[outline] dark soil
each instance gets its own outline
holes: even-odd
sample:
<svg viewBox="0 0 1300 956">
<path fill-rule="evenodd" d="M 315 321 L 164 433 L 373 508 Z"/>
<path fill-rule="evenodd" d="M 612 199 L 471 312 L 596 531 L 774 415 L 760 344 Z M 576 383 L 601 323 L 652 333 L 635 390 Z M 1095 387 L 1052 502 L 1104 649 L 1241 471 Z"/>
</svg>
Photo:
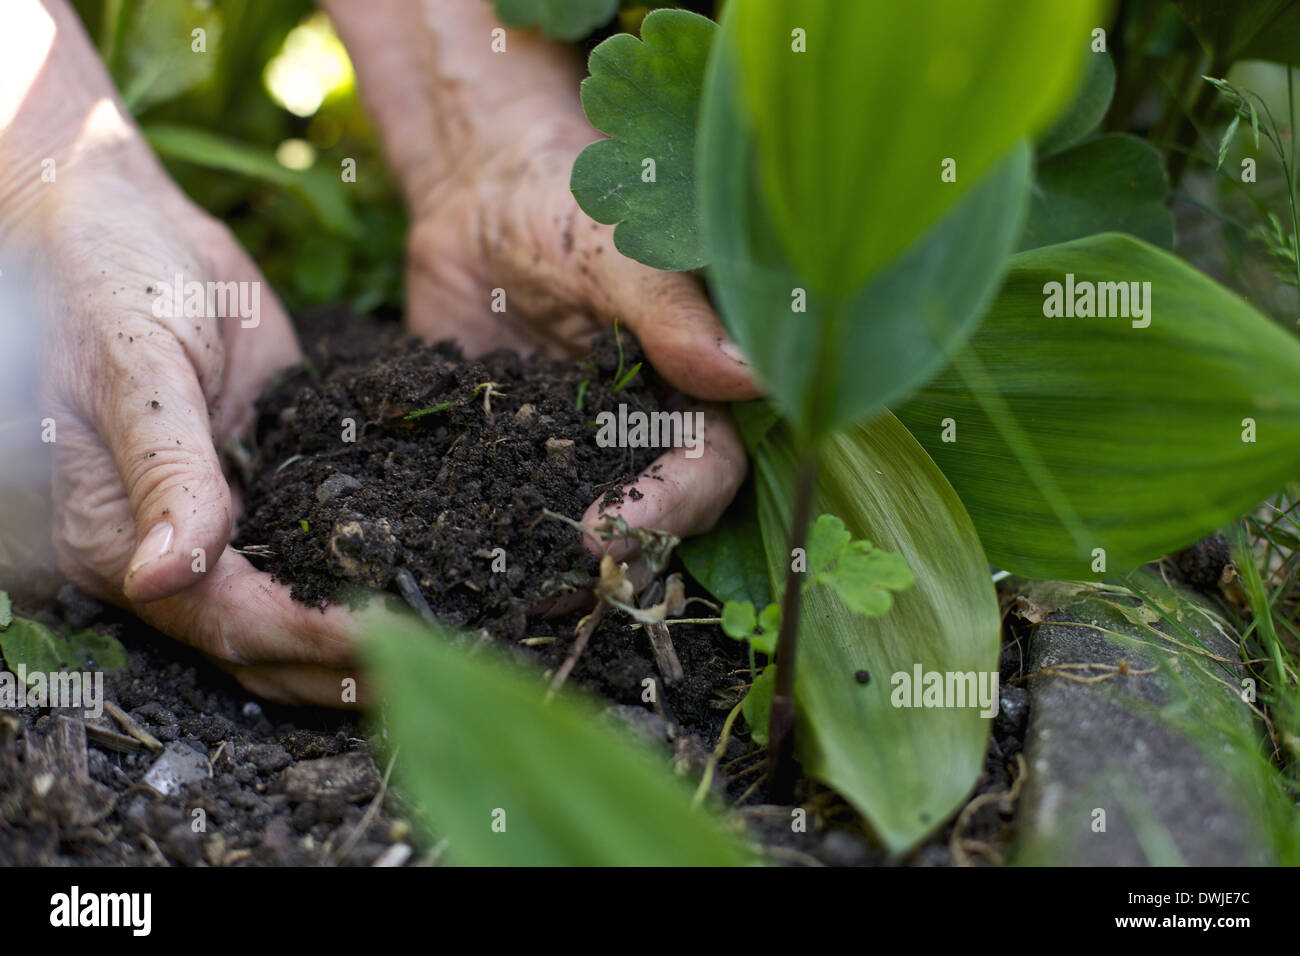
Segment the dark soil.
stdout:
<svg viewBox="0 0 1300 956">
<path fill-rule="evenodd" d="M 616 503 L 629 483 L 661 453 L 660 449 L 599 448 L 594 421 L 602 410 L 657 411 L 656 382 L 645 364 L 623 389 L 614 388 L 643 358 L 632 336 L 605 333 L 581 363 L 522 357 L 504 349 L 470 362 L 450 342 L 428 347 L 412 339 L 378 343 L 373 321 L 335 315 L 334 334 L 317 339 L 309 364 L 287 375 L 259 400 L 251 485 L 237 545 L 255 554 L 265 551 L 264 566 L 308 605 L 341 600 L 350 584 L 400 591 L 399 575 L 405 570 L 439 619 L 513 641 L 525 636 L 530 609 L 591 582 L 598 564 L 571 527 L 543 513 L 548 510 L 577 520 L 595 498 Z"/>
<path fill-rule="evenodd" d="M 161 866 L 372 865 L 380 861 L 437 862 L 440 848 L 420 845 L 399 791 L 381 787 L 384 767 L 375 765 L 367 731 L 355 714 L 341 711 L 282 707 L 255 699 L 203 657 L 125 614 L 103 607 L 66 587 L 57 606 L 36 613 L 47 625 L 62 630 L 90 625 L 119 637 L 130 653 L 128 669 L 105 677 L 106 696 L 167 748 L 183 747 L 212 767 L 171 794 L 157 794 L 144 781 L 161 756 L 140 747 L 126 753 L 87 734 L 80 715 L 41 707 L 0 712 L 0 865 Z M 664 690 L 662 707 L 651 711 L 640 699 L 640 678 L 654 669 L 642 632 L 610 624 L 597 632 L 573 680 L 612 691 L 608 719 L 659 745 L 672 767 L 696 780 L 721 728 L 724 689 L 744 678 L 728 675 L 742 664 L 723 653 L 733 644 L 708 627 L 674 626 L 673 639 L 687 677 L 684 685 Z M 771 804 L 760 782 L 763 753 L 739 727 L 716 779 L 714 793 L 733 805 L 776 861 L 796 865 L 880 865 L 888 862 L 850 807 L 823 787 L 800 780 L 797 799 L 808 811 L 808 832 L 791 833 L 791 806 Z M 1002 709 L 994 724 L 985 770 L 973 796 L 1008 793 L 1024 735 L 1027 695 L 1007 682 L 1017 673 L 1016 630 L 1009 627 L 1004 654 Z M 1012 835 L 1012 805 L 986 802 L 958 835 L 967 862 L 989 862 L 973 846 L 1006 850 Z M 903 862 L 909 865 L 953 864 L 954 821 Z M 122 728 L 107 715 L 91 723 L 122 736 Z M 555 656 L 562 657 L 568 642 L 556 641 Z"/>
<path fill-rule="evenodd" d="M 85 722 L 81 712 L 31 707 L 0 713 L 0 865 L 371 865 L 390 845 L 408 840 L 409 825 L 393 813 L 398 797 L 390 791 L 359 829 L 381 780 L 355 713 L 283 708 L 258 701 L 197 654 L 126 615 L 104 610 L 73 590 L 65 589 L 61 608 L 38 615 L 51 627 L 80 626 L 90 618 L 98 629 L 119 635 L 130 652 L 128 669 L 105 677 L 105 696 L 162 745 L 191 759 L 198 772 L 175 792 L 163 795 L 146 785 L 146 774 L 162 757 L 141 745 L 124 751 L 95 738 L 95 729 L 126 736 L 109 715 Z M 330 784 L 347 779 L 346 788 Z"/>
<path fill-rule="evenodd" d="M 485 633 L 552 672 L 569 656 L 581 611 L 553 619 L 537 614 L 539 601 L 590 582 L 597 564 L 572 527 L 541 515 L 543 507 L 576 519 L 597 496 L 613 501 L 660 452 L 597 448 L 590 419 L 621 402 L 646 411 L 657 409 L 657 384 L 646 366 L 617 394 L 611 387 L 620 361 L 613 336 L 602 337 L 591 357 L 570 363 L 525 359 L 505 352 L 468 362 L 451 346 L 427 347 L 402 338 L 397 326 L 331 311 L 299 320 L 308 364 L 274 384 L 260 402 L 254 447 L 242 455 L 248 480 L 238 545 L 312 605 L 341 600 L 357 583 L 400 593 L 399 573 L 408 573 L 436 616 Z M 106 696 L 163 745 L 200 760 L 198 778 L 163 796 L 145 784 L 147 774 L 163 756 L 140 747 L 125 753 L 104 742 L 104 731 L 124 731 L 106 715 L 88 737 L 79 717 L 37 707 L 0 715 L 0 865 L 364 865 L 437 860 L 437 847 L 418 848 L 400 793 L 385 787 L 360 722 L 348 713 L 281 708 L 259 702 L 204 659 L 139 622 L 65 588 L 58 606 L 33 610 L 55 628 L 97 626 L 114 632 L 130 650 L 128 670 L 106 678 Z M 684 676 L 671 684 L 661 679 L 657 704 L 643 703 L 643 679 L 660 675 L 647 634 L 620 614 L 606 614 L 569 678 L 608 700 L 607 718 L 658 744 L 677 772 L 697 780 L 746 679 L 743 648 L 710 625 L 675 624 L 670 636 Z M 762 781 L 763 754 L 741 727 L 734 734 L 715 778 L 714 793 L 744 817 L 775 860 L 792 864 L 875 865 L 887 862 L 851 808 L 825 788 L 801 779 L 796 798 L 808 811 L 808 832 L 791 833 L 791 807 L 772 804 Z M 954 820 L 903 862 L 916 866 L 989 861 L 1010 843 L 1013 803 L 989 799 L 955 832 Z M 1012 788 L 1028 700 L 1008 682 L 1019 666 L 1017 634 L 1008 629 L 1004 652 L 1003 699 L 977 795 L 1004 794 Z M 642 359 L 633 339 L 622 336 L 624 371 Z M 505 549 L 506 572 L 491 570 L 495 548 Z M 356 422 L 356 442 L 342 441 L 345 417 Z M 495 382 L 489 410 L 484 404 L 484 382 Z M 577 409 L 578 386 L 585 381 L 585 402 Z M 450 401 L 441 411 L 407 417 Z"/>
</svg>

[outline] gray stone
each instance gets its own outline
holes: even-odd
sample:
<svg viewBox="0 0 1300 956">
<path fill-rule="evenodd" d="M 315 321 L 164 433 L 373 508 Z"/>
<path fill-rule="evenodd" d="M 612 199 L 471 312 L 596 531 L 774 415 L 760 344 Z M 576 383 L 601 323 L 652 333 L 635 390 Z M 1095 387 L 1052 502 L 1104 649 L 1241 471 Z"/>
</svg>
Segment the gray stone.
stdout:
<svg viewBox="0 0 1300 956">
<path fill-rule="evenodd" d="M 144 784 L 163 796 L 172 796 L 178 793 L 186 784 L 208 778 L 211 769 L 206 757 L 183 743 L 173 742 L 158 757 L 143 778 Z"/>
<path fill-rule="evenodd" d="M 362 488 L 362 483 L 352 476 L 342 473 L 334 473 L 324 480 L 316 489 L 315 496 L 319 503 L 325 503 L 354 493 Z"/>
<path fill-rule="evenodd" d="M 322 819 L 326 816 L 326 805 L 335 803 L 342 804 L 367 800 L 377 792 L 380 784 L 380 777 L 371 757 L 367 753 L 355 752 L 337 756 L 304 761 L 290 767 L 283 774 L 283 790 L 293 803 L 314 802 L 319 805 Z"/>
<path fill-rule="evenodd" d="M 1027 672 L 1031 703 L 1025 747 L 1028 777 L 1018 810 L 1019 862 L 1088 865 L 1145 865 L 1181 862 L 1205 866 L 1269 864 L 1273 861 L 1267 840 L 1253 822 L 1259 809 L 1228 766 L 1233 747 L 1256 731 L 1249 709 L 1238 698 L 1230 670 L 1240 654 L 1228 630 L 1178 597 L 1177 619 L 1197 636 L 1194 642 L 1144 605 L 1110 592 L 1102 599 L 1076 589 L 1058 610 L 1043 614 L 1031 640 Z M 1238 738 L 1214 728 L 1235 725 Z M 1195 643 L 1222 660 L 1214 663 Z M 1044 612 L 1052 605 L 1043 601 L 1035 609 Z M 1197 727 L 1177 721 L 1195 718 Z"/>
<path fill-rule="evenodd" d="M 1030 697 L 1026 690 L 1013 684 L 1001 684 L 999 692 L 999 711 L 995 718 L 995 728 L 1000 735 L 1019 735 L 1024 728 L 1029 713 Z"/>
<path fill-rule="evenodd" d="M 864 866 L 871 864 L 877 855 L 865 837 L 845 830 L 829 830 L 823 837 L 819 846 L 815 852 L 815 856 L 828 865 L 841 867 Z"/>
<path fill-rule="evenodd" d="M 629 731 L 636 737 L 652 745 L 662 745 L 668 741 L 668 727 L 663 717 L 653 711 L 634 705 L 609 705 L 603 712 L 604 716 L 613 723 Z"/>
</svg>

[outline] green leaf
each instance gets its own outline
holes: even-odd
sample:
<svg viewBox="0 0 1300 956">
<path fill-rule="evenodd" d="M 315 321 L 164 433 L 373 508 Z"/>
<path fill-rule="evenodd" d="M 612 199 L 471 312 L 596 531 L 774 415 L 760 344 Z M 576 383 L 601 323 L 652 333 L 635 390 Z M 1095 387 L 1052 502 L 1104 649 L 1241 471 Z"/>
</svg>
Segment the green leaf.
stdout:
<svg viewBox="0 0 1300 956">
<path fill-rule="evenodd" d="M 751 686 L 742 703 L 741 713 L 750 729 L 750 734 L 753 742 L 763 747 L 768 743 L 769 733 L 771 704 L 775 683 L 776 665 L 769 665 L 756 675 Z"/>
<path fill-rule="evenodd" d="M 304 203 L 323 227 L 335 234 L 355 238 L 361 234 L 361 225 L 354 212 L 344 186 L 337 178 L 319 167 L 304 171 L 292 170 L 280 164 L 269 150 L 230 139 L 202 129 L 164 124 L 151 124 L 143 129 L 146 138 L 157 152 L 166 159 L 193 163 L 207 168 L 227 171 L 263 181 L 292 192 Z"/>
<path fill-rule="evenodd" d="M 575 161 L 570 186 L 581 208 L 596 221 L 616 225 L 613 241 L 622 254 L 655 268 L 673 270 L 695 269 L 707 261 L 699 234 L 695 204 L 695 128 L 703 76 L 716 26 L 709 19 L 683 10 L 656 10 L 645 17 L 640 38 L 620 33 L 597 46 L 589 58 L 590 74 L 581 87 L 583 105 L 590 123 L 610 137 L 587 146 Z"/>
<path fill-rule="evenodd" d="M 127 35 L 121 46 L 124 54 L 114 76 L 125 104 L 137 116 L 148 107 L 173 99 L 208 81 L 216 71 L 222 36 L 221 12 L 199 0 L 139 0 L 131 5 Z M 193 50 L 195 29 L 202 29 L 205 52 Z"/>
<path fill-rule="evenodd" d="M 815 578 L 830 567 L 848 547 L 852 536 L 845 526 L 843 521 L 835 515 L 823 514 L 809 528 L 806 551 L 807 559 L 807 573 L 809 578 Z"/>
<path fill-rule="evenodd" d="M 538 677 L 485 646 L 476 650 L 410 624 L 389 622 L 376 629 L 365 645 L 397 753 L 397 777 L 431 823 L 437 837 L 449 839 L 448 855 L 458 863 L 474 865 L 727 865 L 747 862 L 746 851 L 709 816 L 690 807 L 690 794 L 661 760 L 605 723 L 596 707 L 583 696 L 566 691 L 544 704 L 545 685 Z M 505 832 L 493 832 L 497 811 L 504 811 Z"/>
<path fill-rule="evenodd" d="M 515 28 L 538 26 L 548 36 L 567 41 L 577 41 L 612 20 L 617 10 L 619 0 L 492 0 L 500 20 L 508 26 Z"/>
<path fill-rule="evenodd" d="M 614 385 L 612 391 L 616 394 L 627 386 L 631 382 L 642 367 L 642 363 L 638 362 L 633 365 Z"/>
<path fill-rule="evenodd" d="M 38 621 L 23 617 L 15 617 L 9 626 L 0 635 L 0 651 L 3 655 L 6 668 L 16 674 L 20 665 L 25 667 L 31 684 L 31 675 L 77 670 L 81 664 L 69 643 Z"/>
<path fill-rule="evenodd" d="M 1221 168 L 1232 142 L 1232 140 L 1239 126 L 1241 117 L 1240 114 L 1235 114 L 1226 129 L 1221 141 L 1218 151 L 1216 165 L 1216 169 Z"/>
<path fill-rule="evenodd" d="M 1234 0 L 1230 4 L 1219 0 L 1174 0 L 1183 17 L 1217 64 L 1225 68 L 1239 59 L 1262 59 L 1300 66 L 1300 4 L 1295 0 Z"/>
<path fill-rule="evenodd" d="M 747 450 L 751 452 L 759 445 L 766 434 L 780 419 L 780 411 L 769 401 L 761 399 L 744 402 L 732 403 L 730 408 Z"/>
<path fill-rule="evenodd" d="M 757 617 L 754 606 L 750 601 L 739 602 L 733 601 L 727 601 L 724 605 L 721 616 L 721 626 L 725 634 L 735 639 L 746 640 L 752 635 L 757 626 Z"/>
<path fill-rule="evenodd" d="M 734 639 L 746 641 L 754 651 L 773 657 L 775 650 L 775 645 L 779 630 L 780 610 L 776 604 L 769 604 L 760 615 L 756 616 L 754 606 L 748 601 L 740 602 L 728 601 L 723 608 L 721 616 L 721 627 L 726 634 Z"/>
<path fill-rule="evenodd" d="M 0 632 L 9 626 L 13 619 L 12 604 L 10 597 L 7 591 L 0 590 Z"/>
<path fill-rule="evenodd" d="M 728 5 L 724 19 L 732 21 L 741 66 L 743 110 L 753 118 L 760 180 L 778 240 L 798 270 L 819 293 L 846 298 L 916 241 L 1025 136 L 1042 130 L 1066 106 L 1077 85 L 1088 34 L 1098 21 L 1098 5 L 1090 1 L 1027 4 L 1014 0 L 931 0 L 917 4 L 842 3 L 835 0 L 764 0 Z M 945 157 L 957 160 L 957 182 L 940 182 L 940 164 Z M 806 41 L 806 52 L 797 52 L 799 37 Z"/>
<path fill-rule="evenodd" d="M 129 663 L 128 655 L 124 646 L 112 635 L 87 627 L 70 632 L 67 637 L 72 656 L 79 662 L 79 667 L 113 673 L 124 669 Z"/>
<path fill-rule="evenodd" d="M 1139 138 L 1124 134 L 1110 134 L 1096 137 L 1039 162 L 1028 220 L 1020 245 L 1021 250 L 1063 242 L 1103 232 L 1126 232 L 1165 248 L 1173 248 L 1173 217 L 1167 206 L 1169 187 L 1159 152 Z"/>
<path fill-rule="evenodd" d="M 0 628 L 0 648 L 6 668 L 16 673 L 19 665 L 23 665 L 29 675 L 92 669 L 111 673 L 128 666 L 127 652 L 117 639 L 92 628 L 83 628 L 70 632 L 66 638 L 32 618 L 14 616 L 6 627 Z"/>
<path fill-rule="evenodd" d="M 915 577 L 914 586 L 897 594 L 887 617 L 862 617 L 827 588 L 813 587 L 804 595 L 796 692 L 797 745 L 805 772 L 838 791 L 865 816 L 890 852 L 904 853 L 947 819 L 961 805 L 981 772 L 989 724 L 974 708 L 909 709 L 891 706 L 890 675 L 921 665 L 927 671 L 997 671 L 1001 626 L 996 597 L 976 532 L 955 493 L 930 458 L 894 417 L 888 415 L 830 438 L 823 449 L 815 506 L 842 518 L 848 532 L 901 555 Z M 788 524 L 794 457 L 789 428 L 775 428 L 754 455 L 764 542 L 774 589 L 781 590 L 788 561 Z M 854 679 L 860 668 L 874 676 L 865 686 Z"/>
<path fill-rule="evenodd" d="M 723 516 L 709 533 L 684 539 L 675 551 L 689 573 L 719 601 L 726 602 L 749 600 L 758 605 L 769 601 L 770 590 L 755 506 L 753 483 L 748 480 Z"/>
<path fill-rule="evenodd" d="M 730 27 L 723 27 L 711 62 L 701 119 L 698 156 L 702 222 L 713 263 L 709 282 L 729 330 L 752 360 L 764 385 L 797 429 L 815 435 L 861 419 L 910 390 L 945 365 L 952 350 L 969 335 L 996 291 L 1005 260 L 1020 233 L 1028 189 L 1029 149 L 1024 143 L 1015 148 L 928 232 L 870 280 L 844 297 L 819 294 L 795 269 L 781 247 L 754 176 L 758 149 L 738 84 Z M 831 126 L 854 125 L 860 113 L 851 118 L 823 117 Z M 861 223 L 882 221 L 874 211 L 862 211 Z M 860 160 L 868 177 L 871 167 L 864 155 Z M 862 233 L 891 231 L 860 227 Z M 810 100 L 809 112 L 822 109 Z"/>
<path fill-rule="evenodd" d="M 1037 145 L 1037 153 L 1040 158 L 1051 156 L 1074 145 L 1094 132 L 1100 125 L 1109 107 L 1114 91 L 1116 79 L 1114 64 L 1107 52 L 1090 53 L 1085 56 L 1085 67 L 1081 86 L 1067 110 L 1040 139 Z"/>
<path fill-rule="evenodd" d="M 897 413 L 955 486 L 975 522 L 991 562 L 1028 577 L 1091 579 L 1141 564 L 1201 538 L 1294 478 L 1300 455 L 1300 343 L 1237 296 L 1171 255 L 1130 237 L 1110 234 L 1018 254 L 997 302 L 967 349 Z M 1045 318 L 1045 285 L 1064 282 L 1068 272 L 1076 282 L 1150 282 L 1150 325 L 1136 329 L 1129 318 Z M 1094 571 L 1094 549 L 1104 549 L 1106 572 Z M 948 419 L 955 427 L 954 441 L 942 440 Z"/>
<path fill-rule="evenodd" d="M 755 652 L 763 654 L 771 659 L 775 654 L 776 644 L 778 636 L 779 624 L 776 629 L 765 629 L 763 633 L 753 633 L 748 638 L 748 643 Z"/>
<path fill-rule="evenodd" d="M 912 585 L 913 579 L 904 559 L 899 555 L 880 551 L 864 540 L 853 541 L 842 520 L 833 515 L 823 514 L 813 524 L 809 533 L 807 552 L 807 582 L 804 590 L 818 583 L 831 588 L 847 606 L 859 614 L 878 615 L 888 611 L 892 603 L 889 591 L 906 589 Z"/>
<path fill-rule="evenodd" d="M 818 574 L 811 582 L 829 586 L 849 608 L 862 615 L 874 616 L 886 613 L 892 605 L 891 591 L 906 590 L 915 582 L 903 556 L 873 548 L 868 542 L 857 541 L 836 560 L 835 566 Z"/>
</svg>

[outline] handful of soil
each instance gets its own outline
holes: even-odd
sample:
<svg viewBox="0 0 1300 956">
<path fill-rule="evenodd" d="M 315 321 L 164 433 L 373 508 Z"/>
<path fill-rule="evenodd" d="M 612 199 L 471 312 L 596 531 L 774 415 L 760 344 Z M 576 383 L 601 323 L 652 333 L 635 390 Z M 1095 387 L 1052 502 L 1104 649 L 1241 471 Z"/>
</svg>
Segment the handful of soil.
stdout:
<svg viewBox="0 0 1300 956">
<path fill-rule="evenodd" d="M 470 361 L 450 341 L 428 346 L 406 337 L 364 348 L 356 345 L 359 319 L 336 320 L 334 328 L 309 349 L 310 360 L 272 384 L 258 401 L 253 468 L 236 547 L 291 587 L 294 598 L 317 607 L 342 600 L 351 584 L 407 593 L 413 584 L 442 621 L 512 639 L 523 636 L 529 610 L 545 599 L 590 582 L 599 565 L 573 527 L 544 515 L 544 509 L 578 520 L 593 499 L 618 502 L 626 488 L 662 451 L 654 448 L 598 447 L 595 419 L 601 411 L 656 412 L 655 381 L 646 364 L 615 390 L 643 357 L 628 333 L 604 332 L 587 358 L 570 363 L 501 350 Z"/>
</svg>

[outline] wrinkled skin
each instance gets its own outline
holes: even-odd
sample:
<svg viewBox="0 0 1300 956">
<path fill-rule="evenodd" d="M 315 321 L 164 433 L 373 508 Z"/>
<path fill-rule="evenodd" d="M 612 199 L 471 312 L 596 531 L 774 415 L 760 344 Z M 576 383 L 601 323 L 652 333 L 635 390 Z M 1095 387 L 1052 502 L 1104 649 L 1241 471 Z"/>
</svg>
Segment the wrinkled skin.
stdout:
<svg viewBox="0 0 1300 956">
<path fill-rule="evenodd" d="M 338 606 L 323 613 L 294 604 L 288 591 L 227 546 L 238 507 L 223 475 L 217 450 L 251 421 L 252 401 L 271 373 L 301 358 L 290 322 L 263 281 L 258 326 L 244 329 L 237 318 L 189 319 L 154 315 L 155 285 L 181 273 L 187 281 L 260 281 L 258 271 L 226 228 L 195 207 L 170 181 L 115 98 L 77 22 L 60 0 L 45 0 L 60 37 L 46 75 L 75 63 L 87 109 L 97 116 L 94 141 L 87 144 L 83 111 L 54 189 L 33 185 L 0 197 L 0 244 L 21 245 L 34 273 L 35 299 L 46 336 L 41 410 L 58 422 L 53 452 L 54 545 L 65 575 L 89 592 L 129 608 L 157 628 L 204 651 L 232 670 L 248 689 L 276 700 L 340 705 L 340 681 L 351 672 L 354 645 L 370 625 Z M 664 379 L 697 399 L 752 398 L 758 390 L 697 285 L 688 275 L 655 272 L 618 255 L 609 228 L 587 220 L 568 191 L 568 172 L 579 149 L 596 137 L 578 110 L 574 85 L 542 90 L 519 117 L 493 115 L 497 133 L 465 136 L 458 151 L 441 150 L 444 161 L 422 160 L 431 144 L 401 140 L 440 133 L 457 116 L 454 104 L 428 103 L 438 121 L 394 124 L 385 102 L 410 110 L 413 93 L 372 83 L 368 97 L 411 210 L 407 311 L 413 331 L 429 340 L 453 336 L 473 355 L 497 346 L 577 352 L 601 323 L 616 317 L 635 333 Z M 643 498 L 620 506 L 627 522 L 691 535 L 710 528 L 734 494 L 746 470 L 743 449 L 725 411 L 707 408 L 705 455 L 691 461 L 679 449 L 664 456 L 661 480 L 642 483 Z M 15 121 L 0 130 L 0 158 L 22 154 L 24 140 L 49 135 L 41 126 L 44 76 L 35 82 Z M 345 18 L 403 15 L 410 0 L 377 0 L 334 15 Z M 366 93 L 365 31 L 353 51 Z M 490 311 L 492 289 L 506 289 L 507 312 Z M 600 520 L 595 503 L 583 519 L 590 525 Z M 617 545 L 617 557 L 635 561 L 635 553 Z"/>
</svg>

